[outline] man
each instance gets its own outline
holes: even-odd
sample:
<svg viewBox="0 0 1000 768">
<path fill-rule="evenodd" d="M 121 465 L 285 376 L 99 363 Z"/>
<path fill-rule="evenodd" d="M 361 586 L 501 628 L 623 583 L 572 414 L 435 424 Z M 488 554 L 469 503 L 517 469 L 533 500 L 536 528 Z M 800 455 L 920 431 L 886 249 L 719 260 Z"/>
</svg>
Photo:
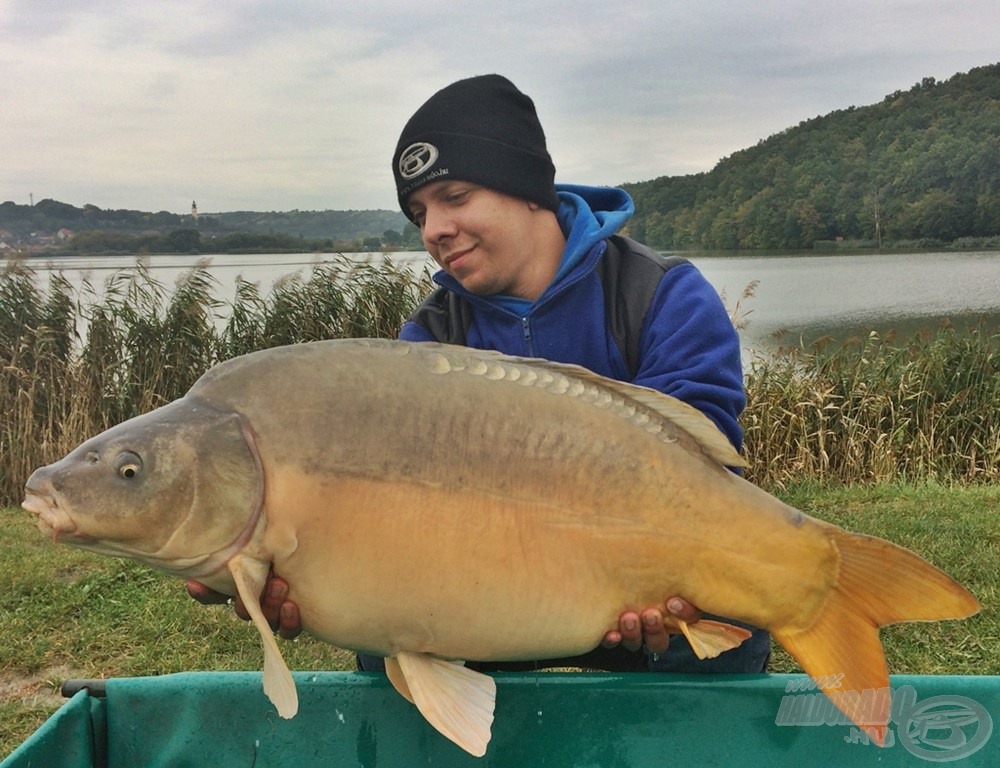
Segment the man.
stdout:
<svg viewBox="0 0 1000 768">
<path fill-rule="evenodd" d="M 442 270 L 434 277 L 439 287 L 405 324 L 399 338 L 411 341 L 440 341 L 581 365 L 600 374 L 657 389 L 695 406 L 713 420 L 739 450 L 743 439 L 738 417 L 745 403 L 738 338 L 718 295 L 693 265 L 682 259 L 667 260 L 636 242 L 615 235 L 633 214 L 633 202 L 622 189 L 554 185 L 555 171 L 532 100 L 501 75 L 487 75 L 459 81 L 434 94 L 404 126 L 392 162 L 400 208 L 420 229 L 425 248 Z M 582 657 L 544 662 L 475 665 L 484 671 L 557 664 L 611 669 L 692 672 L 761 672 L 771 649 L 768 634 L 758 629 L 740 647 L 712 660 L 698 661 L 682 636 L 668 642 L 660 606 L 650 606 L 640 614 L 626 611 L 598 649 Z M 285 600 L 287 585 L 274 578 L 261 602 L 266 614 L 285 637 L 298 633 L 297 607 Z M 698 617 L 698 610 L 679 597 L 670 597 L 664 607 L 687 622 Z M 381 659 L 360 655 L 361 669 L 381 669 Z M 188 587 L 200 600 L 210 599 L 194 584 Z"/>
</svg>

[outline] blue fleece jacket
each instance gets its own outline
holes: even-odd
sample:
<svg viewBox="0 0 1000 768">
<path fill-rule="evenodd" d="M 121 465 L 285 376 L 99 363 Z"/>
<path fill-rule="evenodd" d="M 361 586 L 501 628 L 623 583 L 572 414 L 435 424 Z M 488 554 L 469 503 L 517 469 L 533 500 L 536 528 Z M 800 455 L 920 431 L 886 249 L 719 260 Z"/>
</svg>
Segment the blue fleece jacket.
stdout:
<svg viewBox="0 0 1000 768">
<path fill-rule="evenodd" d="M 498 350 L 504 353 L 578 364 L 603 375 L 656 389 L 692 405 L 714 421 L 738 449 L 742 447 L 742 430 L 737 420 L 745 404 L 738 337 L 718 294 L 693 264 L 685 263 L 666 271 L 654 295 L 641 333 L 639 369 L 631 378 L 605 316 L 604 290 L 597 266 L 606 249 L 606 239 L 620 229 L 635 211 L 627 192 L 617 188 L 556 185 L 560 201 L 558 219 L 567 241 L 558 272 L 551 284 L 535 302 L 508 296 L 478 296 L 467 291 L 453 278 L 442 271 L 434 275 L 435 282 L 465 298 L 471 309 L 472 321 L 465 340 L 469 347 Z M 399 338 L 411 341 L 433 341 L 430 331 L 412 321 L 405 323 Z"/>
</svg>

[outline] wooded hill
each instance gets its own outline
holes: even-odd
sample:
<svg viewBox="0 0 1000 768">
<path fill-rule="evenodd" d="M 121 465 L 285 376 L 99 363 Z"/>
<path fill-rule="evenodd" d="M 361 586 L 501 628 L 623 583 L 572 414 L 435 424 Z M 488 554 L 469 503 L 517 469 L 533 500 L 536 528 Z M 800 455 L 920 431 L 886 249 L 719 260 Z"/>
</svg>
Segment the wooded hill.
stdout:
<svg viewBox="0 0 1000 768">
<path fill-rule="evenodd" d="M 632 235 L 659 249 L 799 249 L 833 245 L 840 237 L 857 245 L 884 245 L 894 242 L 931 245 L 967 238 L 997 238 L 1000 234 L 1000 63 L 956 75 L 942 83 L 928 77 L 908 90 L 890 93 L 881 103 L 864 107 L 851 107 L 810 119 L 721 160 L 710 172 L 623 185 L 635 199 L 637 212 L 629 227 Z"/>
<path fill-rule="evenodd" d="M 16 204 L 10 201 L 0 204 L 0 227 L 21 238 L 27 238 L 32 232 L 54 233 L 63 228 L 76 232 L 113 232 L 134 235 L 190 229 L 197 229 L 203 237 L 236 233 L 281 234 L 299 238 L 322 238 L 337 241 L 351 241 L 369 236 L 381 237 L 387 229 L 402 233 L 408 221 L 400 211 L 378 210 L 260 212 L 235 212 L 203 214 L 196 219 L 190 214 L 179 215 L 163 211 L 155 213 L 124 209 L 103 209 L 89 204 L 81 208 L 51 199 L 43 199 L 33 206 Z"/>
</svg>

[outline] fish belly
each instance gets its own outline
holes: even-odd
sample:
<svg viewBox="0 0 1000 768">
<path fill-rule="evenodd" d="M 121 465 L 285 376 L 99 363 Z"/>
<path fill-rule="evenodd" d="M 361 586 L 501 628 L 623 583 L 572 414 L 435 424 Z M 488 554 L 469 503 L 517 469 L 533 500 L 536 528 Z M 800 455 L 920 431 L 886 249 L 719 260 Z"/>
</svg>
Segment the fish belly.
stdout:
<svg viewBox="0 0 1000 768">
<path fill-rule="evenodd" d="M 651 504 L 652 490 L 622 498 L 600 497 L 594 507 L 581 508 L 576 498 L 564 504 L 555 491 L 546 498 L 530 498 L 466 487 L 461 489 L 388 482 L 371 478 L 342 478 L 323 484 L 294 471 L 275 478 L 272 495 L 282 503 L 268 524 L 275 571 L 290 582 L 306 631 L 336 646 L 385 655 L 406 651 L 430 653 L 447 658 L 506 660 L 550 658 L 584 653 L 597 645 L 625 609 L 641 609 L 679 593 L 706 611 L 765 625 L 789 622 L 821 602 L 827 586 L 823 574 L 834 566 L 822 558 L 829 549 L 820 533 L 802 530 L 769 513 L 766 522 L 786 526 L 784 543 L 770 536 L 783 561 L 769 562 L 747 544 L 744 526 L 763 520 L 741 521 L 737 509 L 721 522 L 704 513 L 712 506 L 702 493 L 701 510 L 689 502 L 659 509 L 651 518 L 621 511 Z M 802 540 L 806 542 L 814 557 L 802 556 Z"/>
</svg>

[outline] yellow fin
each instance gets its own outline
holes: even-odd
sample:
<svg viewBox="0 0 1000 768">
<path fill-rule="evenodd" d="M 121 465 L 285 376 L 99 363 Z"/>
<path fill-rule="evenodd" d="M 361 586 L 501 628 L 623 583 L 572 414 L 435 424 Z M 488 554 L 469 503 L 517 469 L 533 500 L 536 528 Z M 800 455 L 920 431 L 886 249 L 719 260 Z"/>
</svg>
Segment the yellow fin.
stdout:
<svg viewBox="0 0 1000 768">
<path fill-rule="evenodd" d="M 861 727 L 868 728 L 870 733 L 883 734 L 891 709 L 888 671 L 878 633 L 880 626 L 901 621 L 922 621 L 964 618 L 977 612 L 980 606 L 975 597 L 947 575 L 912 552 L 884 540 L 848 532 L 829 526 L 840 557 L 837 583 L 813 624 L 804 630 L 773 629 L 773 636 L 821 686 L 837 707 Z M 875 739 L 881 745 L 882 735 Z"/>
<path fill-rule="evenodd" d="M 264 692 L 276 708 L 280 717 L 287 719 L 294 717 L 298 709 L 297 689 L 291 675 L 274 638 L 274 634 L 260 608 L 259 600 L 269 572 L 269 564 L 244 556 L 235 556 L 229 561 L 228 567 L 245 606 L 262 639 L 264 654 L 263 685 Z"/>
<path fill-rule="evenodd" d="M 478 757 L 485 755 L 491 732 L 495 700 L 495 682 L 491 677 L 466 668 L 462 662 L 452 662 L 419 653 L 401 652 L 394 658 L 405 679 L 405 685 L 418 709 L 432 726 L 467 752 Z"/>
<path fill-rule="evenodd" d="M 398 693 L 412 704 L 415 704 L 412 693 L 410 691 L 404 675 L 396 658 L 392 657 L 384 658 L 385 669 L 388 679 Z"/>
<path fill-rule="evenodd" d="M 747 629 L 729 624 L 708 619 L 702 619 L 692 624 L 676 619 L 677 625 L 699 659 L 714 658 L 724 652 L 737 647 L 745 640 L 751 636 L 751 632 Z"/>
</svg>

